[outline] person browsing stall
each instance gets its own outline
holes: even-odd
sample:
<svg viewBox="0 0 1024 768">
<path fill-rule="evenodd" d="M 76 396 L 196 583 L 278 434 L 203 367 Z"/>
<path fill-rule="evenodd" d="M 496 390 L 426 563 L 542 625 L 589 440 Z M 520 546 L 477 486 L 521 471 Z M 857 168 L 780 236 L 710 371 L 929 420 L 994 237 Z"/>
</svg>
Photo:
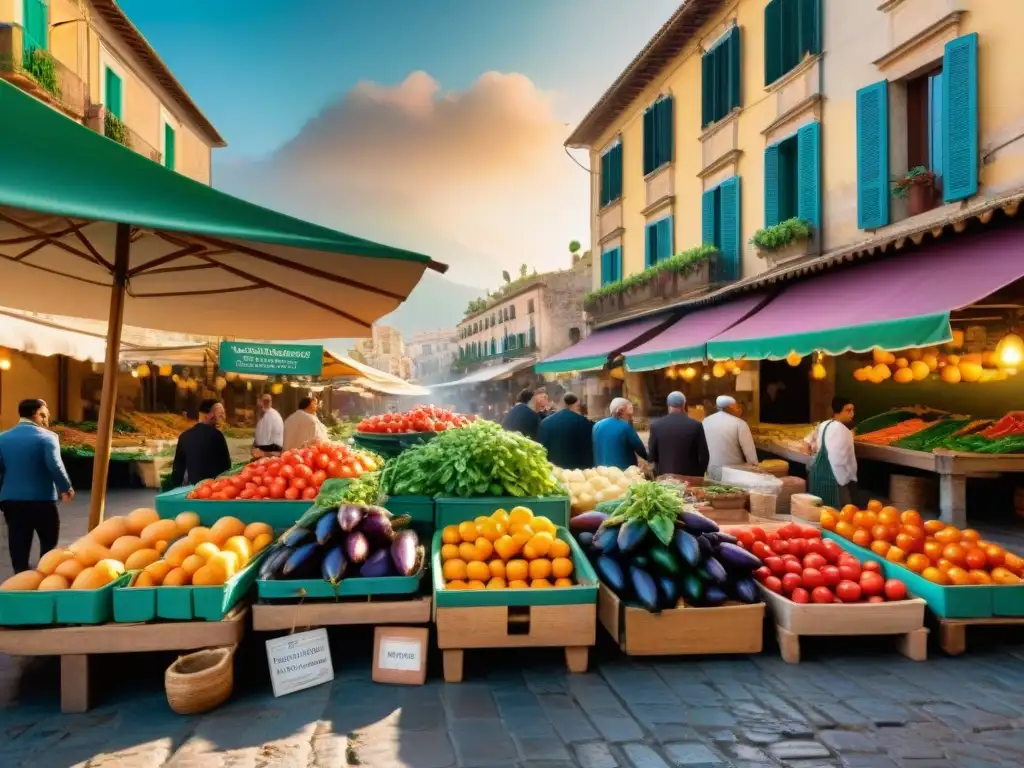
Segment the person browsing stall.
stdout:
<svg viewBox="0 0 1024 768">
<path fill-rule="evenodd" d="M 593 466 L 593 423 L 581 414 L 581 405 L 578 397 L 570 392 L 563 396 L 564 407 L 541 422 L 539 432 L 539 442 L 547 449 L 549 461 L 556 466 L 565 469 L 585 469 Z"/>
<path fill-rule="evenodd" d="M 273 406 L 273 400 L 271 394 L 264 394 L 260 399 L 259 404 L 262 412 L 256 425 L 254 437 L 254 448 L 263 453 L 281 453 L 284 445 L 284 421 L 280 414 Z"/>
<path fill-rule="evenodd" d="M 517 403 L 506 415 L 502 421 L 502 427 L 507 431 L 520 433 L 534 440 L 538 439 L 540 426 L 542 418 L 539 414 L 548 408 L 548 397 L 545 389 L 542 387 L 535 390 L 525 389 L 521 391 L 517 399 Z"/>
<path fill-rule="evenodd" d="M 674 391 L 667 396 L 666 403 L 669 414 L 651 423 L 648 451 L 656 476 L 668 474 L 676 475 L 703 477 L 708 467 L 708 448 L 702 424 L 685 413 L 686 399 L 682 392 Z"/>
<path fill-rule="evenodd" d="M 854 403 L 845 398 L 837 397 L 832 400 L 833 418 L 822 422 L 805 441 L 807 451 L 814 457 L 809 468 L 809 492 L 822 499 L 822 504 L 838 509 L 848 504 L 854 504 L 857 491 L 857 462 L 855 454 L 854 436 L 850 427 L 855 417 Z"/>
<path fill-rule="evenodd" d="M 709 458 L 707 475 L 713 480 L 721 481 L 723 467 L 746 464 L 758 464 L 757 454 L 750 428 L 741 417 L 742 411 L 740 406 L 732 396 L 722 395 L 716 399 L 717 412 L 703 419 L 703 427 L 707 443 Z"/>
<path fill-rule="evenodd" d="M 179 487 L 186 484 L 195 484 L 207 479 L 214 478 L 230 469 L 232 464 L 227 440 L 219 427 L 225 417 L 225 407 L 216 399 L 207 399 L 202 401 L 199 407 L 199 421 L 179 436 L 170 479 L 170 487 Z"/>
<path fill-rule="evenodd" d="M 623 470 L 637 465 L 637 457 L 648 460 L 647 450 L 632 424 L 633 412 L 632 403 L 625 398 L 619 397 L 612 400 L 609 408 L 610 416 L 598 422 L 593 428 L 594 466 L 618 467 Z"/>
<path fill-rule="evenodd" d="M 318 441 L 329 441 L 329 435 L 326 426 L 322 423 L 317 415 L 319 400 L 312 396 L 302 397 L 298 404 L 298 410 L 290 415 L 284 422 L 283 447 L 285 451 L 297 449 Z"/>
</svg>

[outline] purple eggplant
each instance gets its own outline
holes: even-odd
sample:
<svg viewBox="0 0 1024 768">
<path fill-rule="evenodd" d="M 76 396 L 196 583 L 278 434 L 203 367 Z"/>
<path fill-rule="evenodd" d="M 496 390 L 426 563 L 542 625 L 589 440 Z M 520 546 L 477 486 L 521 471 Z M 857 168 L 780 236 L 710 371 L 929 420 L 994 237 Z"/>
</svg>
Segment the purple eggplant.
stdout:
<svg viewBox="0 0 1024 768">
<path fill-rule="evenodd" d="M 321 569 L 322 577 L 331 584 L 336 586 L 346 574 L 347 562 L 343 546 L 335 546 L 325 555 L 321 564 Z"/>
<path fill-rule="evenodd" d="M 378 507 L 376 508 L 370 507 L 357 529 L 366 536 L 369 542 L 377 546 L 389 546 L 396 536 L 396 529 L 401 527 L 408 522 L 409 517 L 392 518 L 388 511 Z"/>
<path fill-rule="evenodd" d="M 685 527 L 695 534 L 711 533 L 715 533 L 719 531 L 718 525 L 713 521 L 703 515 L 693 512 L 684 511 L 679 513 L 679 518 Z"/>
<path fill-rule="evenodd" d="M 370 544 L 365 535 L 358 530 L 349 534 L 345 541 L 345 552 L 350 563 L 357 564 L 363 563 L 370 556 Z"/>
<path fill-rule="evenodd" d="M 366 512 L 365 508 L 357 505 L 345 505 L 340 508 L 337 513 L 337 517 L 340 528 L 343 532 L 348 533 L 356 529 L 362 520 Z"/>
<path fill-rule="evenodd" d="M 360 569 L 360 576 L 364 578 L 373 578 L 386 577 L 395 575 L 395 571 L 391 556 L 389 549 L 380 549 L 368 558 L 362 565 Z"/>
<path fill-rule="evenodd" d="M 717 559 L 730 571 L 749 573 L 762 566 L 761 560 L 751 553 L 739 546 L 727 542 L 721 544 L 717 549 Z"/>
<path fill-rule="evenodd" d="M 606 520 L 608 516 L 601 512 L 595 511 L 591 511 L 572 517 L 569 522 L 569 528 L 572 533 L 577 534 L 584 532 L 588 532 L 592 534 L 596 533 L 601 524 Z"/>
<path fill-rule="evenodd" d="M 399 575 L 404 576 L 409 576 L 415 573 L 417 565 L 417 549 L 419 545 L 418 535 L 412 530 L 399 532 L 390 546 L 391 559 Z"/>
</svg>

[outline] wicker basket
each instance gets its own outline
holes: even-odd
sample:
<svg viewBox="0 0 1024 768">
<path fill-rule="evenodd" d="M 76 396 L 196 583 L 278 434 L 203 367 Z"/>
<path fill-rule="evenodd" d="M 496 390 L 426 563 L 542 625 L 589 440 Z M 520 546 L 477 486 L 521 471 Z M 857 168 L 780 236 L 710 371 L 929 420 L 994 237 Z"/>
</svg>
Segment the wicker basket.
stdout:
<svg viewBox="0 0 1024 768">
<path fill-rule="evenodd" d="M 216 708 L 229 698 L 233 689 L 233 658 L 237 646 L 201 650 L 178 658 L 165 672 L 165 689 L 169 705 L 174 712 L 184 715 L 199 714 Z"/>
</svg>

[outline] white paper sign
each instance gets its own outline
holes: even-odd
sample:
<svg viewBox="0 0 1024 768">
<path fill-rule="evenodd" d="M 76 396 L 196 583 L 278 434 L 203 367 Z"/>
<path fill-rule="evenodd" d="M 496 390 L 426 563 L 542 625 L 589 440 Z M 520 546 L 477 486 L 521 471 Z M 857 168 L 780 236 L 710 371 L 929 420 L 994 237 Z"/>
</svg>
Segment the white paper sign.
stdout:
<svg viewBox="0 0 1024 768">
<path fill-rule="evenodd" d="M 381 640 L 378 666 L 382 669 L 405 671 L 419 671 L 422 666 L 422 644 L 418 642 L 404 638 L 385 638 Z"/>
<path fill-rule="evenodd" d="M 326 628 L 321 628 L 266 641 L 266 645 L 270 672 L 274 695 L 278 697 L 319 685 L 333 680 L 333 668 Z"/>
</svg>

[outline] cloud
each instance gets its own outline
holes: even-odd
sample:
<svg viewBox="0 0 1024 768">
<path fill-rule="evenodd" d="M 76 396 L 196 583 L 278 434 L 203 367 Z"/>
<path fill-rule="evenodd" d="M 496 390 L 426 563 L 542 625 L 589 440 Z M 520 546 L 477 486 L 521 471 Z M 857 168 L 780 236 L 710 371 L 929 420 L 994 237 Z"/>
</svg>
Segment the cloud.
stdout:
<svg viewBox="0 0 1024 768">
<path fill-rule="evenodd" d="M 541 270 L 568 265 L 567 243 L 572 239 L 588 240 L 589 176 L 565 154 L 562 144 L 569 128 L 552 117 L 550 98 L 522 74 L 485 73 L 465 91 L 446 91 L 425 72 L 413 72 L 395 87 L 363 82 L 308 122 L 296 136 L 263 161 L 230 163 L 216 169 L 216 184 L 231 192 L 355 234 L 421 251 L 452 265 L 452 279 L 488 287 L 499 283 L 502 269 L 514 269 L 524 262 Z"/>
</svg>

